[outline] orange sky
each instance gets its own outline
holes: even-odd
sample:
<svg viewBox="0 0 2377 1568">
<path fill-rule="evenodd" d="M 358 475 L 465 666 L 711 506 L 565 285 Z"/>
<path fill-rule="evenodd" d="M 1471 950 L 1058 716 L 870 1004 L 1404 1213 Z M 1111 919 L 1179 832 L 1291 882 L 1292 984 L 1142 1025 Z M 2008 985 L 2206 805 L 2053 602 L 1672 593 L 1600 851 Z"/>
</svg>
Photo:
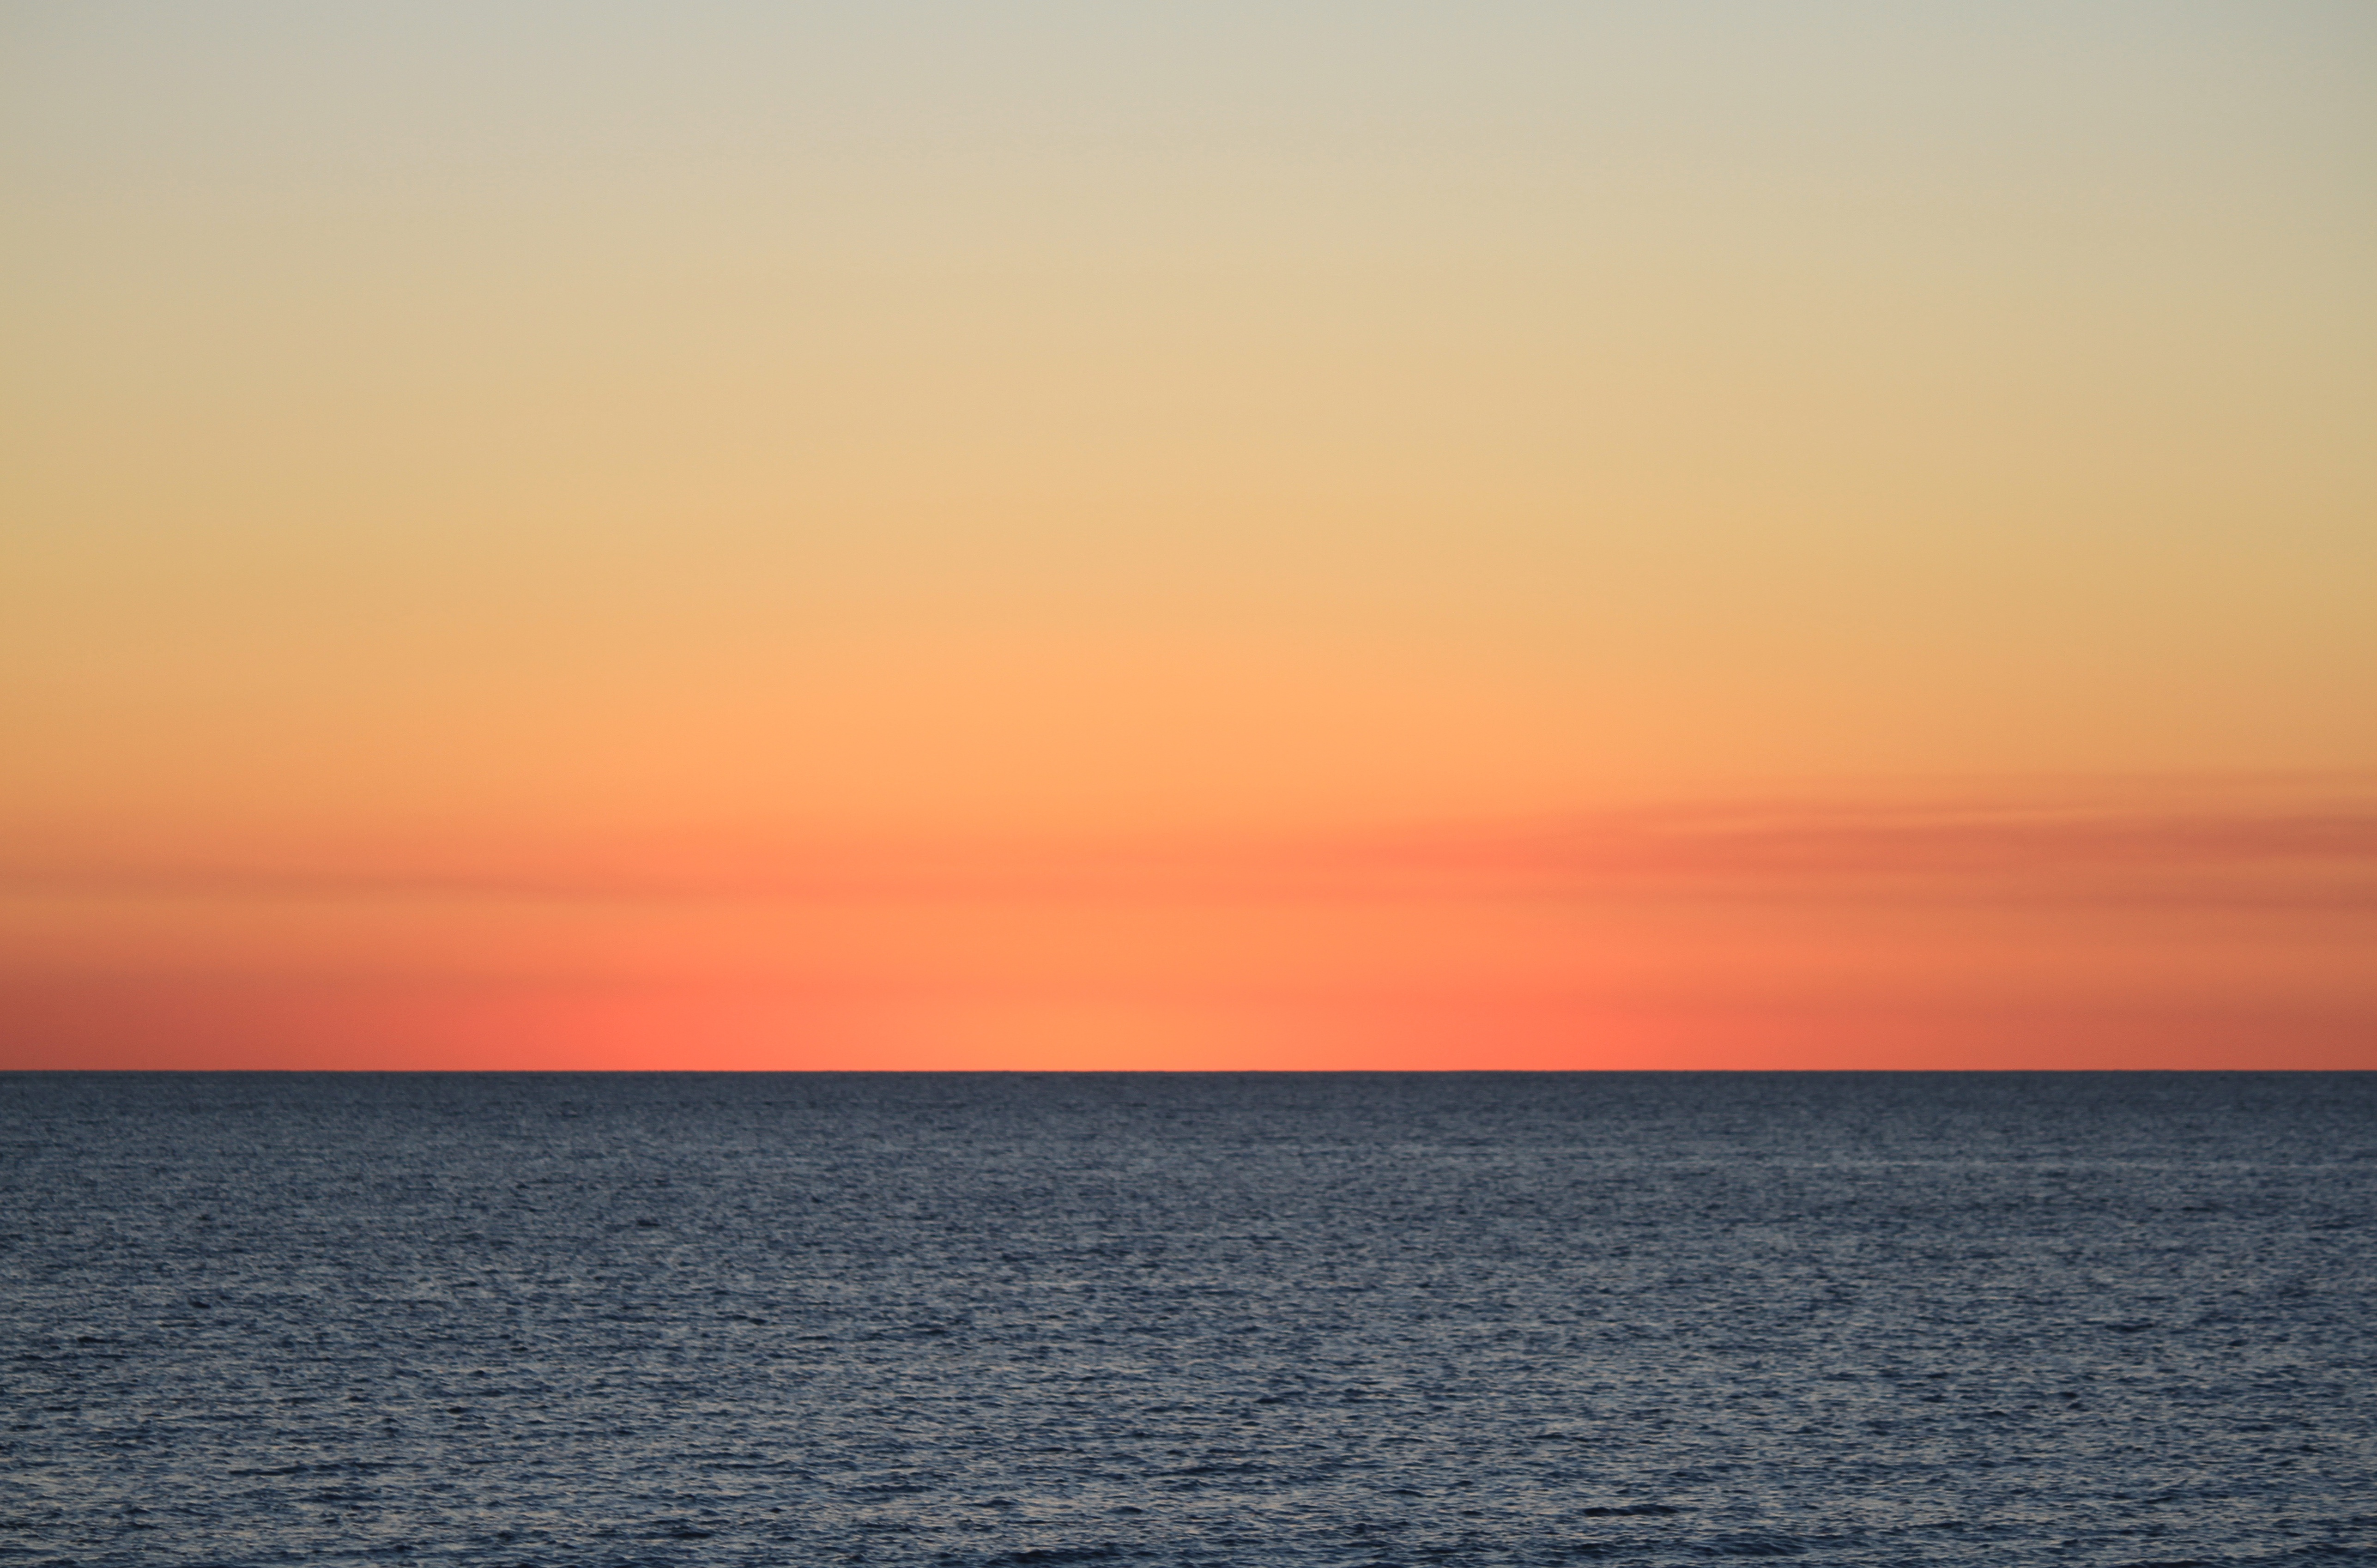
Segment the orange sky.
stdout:
<svg viewBox="0 0 2377 1568">
<path fill-rule="evenodd" d="M 2377 1066 L 2377 21 L 2335 4 L 1724 8 L 1659 6 L 769 6 L 12 7 L 0 16 L 0 176 L 11 213 L 0 300 L 0 1065 L 835 1067 Z"/>
</svg>

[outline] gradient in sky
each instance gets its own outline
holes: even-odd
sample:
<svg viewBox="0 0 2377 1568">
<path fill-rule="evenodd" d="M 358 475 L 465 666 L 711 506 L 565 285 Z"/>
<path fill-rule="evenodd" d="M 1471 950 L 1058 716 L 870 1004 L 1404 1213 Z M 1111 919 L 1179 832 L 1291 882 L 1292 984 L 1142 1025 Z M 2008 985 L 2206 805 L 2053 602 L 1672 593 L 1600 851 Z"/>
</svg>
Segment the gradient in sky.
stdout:
<svg viewBox="0 0 2377 1568">
<path fill-rule="evenodd" d="M 2362 5 L 0 5 L 0 1062 L 21 1066 L 2377 1066 L 2377 15 Z"/>
</svg>

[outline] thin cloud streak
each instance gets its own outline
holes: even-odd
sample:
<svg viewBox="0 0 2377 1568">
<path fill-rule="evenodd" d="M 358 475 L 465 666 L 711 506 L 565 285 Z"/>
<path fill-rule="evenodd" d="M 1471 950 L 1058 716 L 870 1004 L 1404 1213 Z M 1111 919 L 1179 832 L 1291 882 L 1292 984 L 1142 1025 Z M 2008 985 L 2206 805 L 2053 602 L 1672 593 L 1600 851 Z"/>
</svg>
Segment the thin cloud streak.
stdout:
<svg viewBox="0 0 2377 1568">
<path fill-rule="evenodd" d="M 1762 801 L 1598 812 L 1565 818 L 1443 823 L 1361 834 L 805 843 L 785 833 L 654 835 L 578 844 L 559 840 L 470 846 L 450 842 L 411 848 L 257 845 L 244 856 L 23 853 L 0 867 L 0 892 L 26 896 L 593 903 L 960 900 L 1224 901 L 1386 899 L 1710 897 L 2272 904 L 2348 909 L 2377 907 L 2377 805 L 2354 800 L 2188 802 L 1974 798 L 1948 802 Z"/>
</svg>

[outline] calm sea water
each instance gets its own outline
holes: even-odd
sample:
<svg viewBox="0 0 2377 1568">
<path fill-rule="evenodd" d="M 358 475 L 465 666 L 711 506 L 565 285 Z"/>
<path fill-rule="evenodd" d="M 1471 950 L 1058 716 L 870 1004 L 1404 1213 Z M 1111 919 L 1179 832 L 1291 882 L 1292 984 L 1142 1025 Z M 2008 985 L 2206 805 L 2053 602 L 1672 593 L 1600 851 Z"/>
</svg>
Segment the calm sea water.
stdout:
<svg viewBox="0 0 2377 1568">
<path fill-rule="evenodd" d="M 545 1076 L 18 1075 L 0 1079 L 1 1563 L 1619 1564 L 1772 1557 L 1854 1564 L 2349 1563 L 2377 1553 L 2377 1075 L 1506 1075 Z"/>
</svg>

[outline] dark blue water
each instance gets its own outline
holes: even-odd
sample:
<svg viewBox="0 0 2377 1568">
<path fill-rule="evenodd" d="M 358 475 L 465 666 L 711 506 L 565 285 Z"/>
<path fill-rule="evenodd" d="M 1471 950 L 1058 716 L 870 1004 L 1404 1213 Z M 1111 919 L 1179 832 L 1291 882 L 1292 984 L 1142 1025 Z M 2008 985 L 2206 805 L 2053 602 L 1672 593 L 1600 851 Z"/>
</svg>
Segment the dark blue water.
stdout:
<svg viewBox="0 0 2377 1568">
<path fill-rule="evenodd" d="M 2377 1562 L 2377 1075 L 1583 1075 L 1236 1076 L 12 1076 L 0 1079 L 1 1563 L 1678 1563 L 1771 1556 L 1851 1564 Z"/>
</svg>

